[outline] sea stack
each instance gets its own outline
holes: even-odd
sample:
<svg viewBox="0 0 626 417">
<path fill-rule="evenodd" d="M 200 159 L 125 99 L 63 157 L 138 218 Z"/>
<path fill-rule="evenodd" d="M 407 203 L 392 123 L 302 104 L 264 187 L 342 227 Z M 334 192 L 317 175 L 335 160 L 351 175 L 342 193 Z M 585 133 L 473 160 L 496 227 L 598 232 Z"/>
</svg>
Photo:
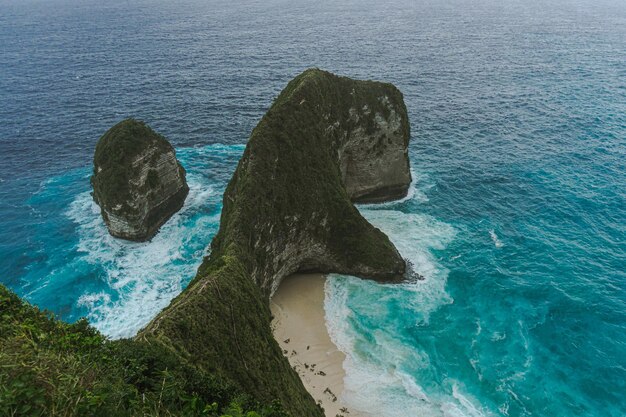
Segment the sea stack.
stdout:
<svg viewBox="0 0 626 417">
<path fill-rule="evenodd" d="M 182 207 L 189 190 L 185 177 L 185 170 L 177 160 L 174 149 L 168 141 L 144 123 L 133 119 L 126 119 L 109 129 L 98 141 L 94 157 L 94 170 L 91 179 L 94 200 L 100 207 L 103 218 L 111 235 L 120 238 L 135 241 L 145 241 L 151 239 L 165 222 Z"/>
</svg>

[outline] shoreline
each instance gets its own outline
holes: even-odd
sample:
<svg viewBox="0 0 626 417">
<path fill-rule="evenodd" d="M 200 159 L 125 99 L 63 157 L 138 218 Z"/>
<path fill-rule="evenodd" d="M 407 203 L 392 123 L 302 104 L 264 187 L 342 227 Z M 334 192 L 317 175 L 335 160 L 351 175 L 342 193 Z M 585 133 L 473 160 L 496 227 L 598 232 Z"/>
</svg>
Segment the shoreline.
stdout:
<svg viewBox="0 0 626 417">
<path fill-rule="evenodd" d="M 324 305 L 326 276 L 319 274 L 296 274 L 285 278 L 271 300 L 270 306 L 273 317 L 271 325 L 274 337 L 292 366 L 300 377 L 305 387 L 317 403 L 324 408 L 326 417 L 344 416 L 349 417 L 364 417 L 345 405 L 342 400 L 345 372 L 343 366 L 345 355 L 332 342 L 326 326 Z"/>
</svg>

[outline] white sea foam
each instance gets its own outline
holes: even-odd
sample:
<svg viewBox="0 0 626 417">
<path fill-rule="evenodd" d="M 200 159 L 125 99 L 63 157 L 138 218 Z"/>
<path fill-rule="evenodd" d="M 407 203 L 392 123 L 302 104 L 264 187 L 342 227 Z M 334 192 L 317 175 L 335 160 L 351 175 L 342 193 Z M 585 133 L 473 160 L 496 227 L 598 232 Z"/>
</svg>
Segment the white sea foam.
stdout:
<svg viewBox="0 0 626 417">
<path fill-rule="evenodd" d="M 498 342 L 496 341 L 501 341 L 505 339 L 506 339 L 506 333 L 504 332 L 493 332 L 491 337 L 491 341 Z"/>
<path fill-rule="evenodd" d="M 400 285 L 399 289 L 411 292 L 410 307 L 420 312 L 420 317 L 427 322 L 430 313 L 442 305 L 452 301 L 445 289 L 448 272 L 440 263 L 431 250 L 444 250 L 456 233 L 453 227 L 437 220 L 434 217 L 422 214 L 408 213 L 391 210 L 361 210 L 364 217 L 374 225 L 382 230 L 388 235 L 404 258 L 410 263 L 412 268 L 426 279 Z M 387 286 L 394 288 L 399 286 Z"/>
<path fill-rule="evenodd" d="M 500 248 L 504 246 L 504 244 L 502 243 L 493 229 L 491 229 L 490 231 L 489 229 L 489 234 L 496 248 Z"/>
<path fill-rule="evenodd" d="M 483 417 L 487 415 L 485 411 L 476 406 L 477 401 L 466 394 L 463 391 L 460 387 L 458 382 L 454 381 L 452 384 L 452 397 L 457 401 L 443 404 L 442 409 L 444 417 Z"/>
<path fill-rule="evenodd" d="M 412 200 L 420 203 L 424 203 L 428 201 L 428 198 L 426 192 L 435 185 L 430 180 L 430 178 L 427 174 L 416 172 L 411 168 L 411 175 L 412 179 L 408 189 L 407 194 L 404 198 L 387 202 L 371 204 L 359 204 L 358 207 L 362 210 L 366 210 L 369 208 L 390 208 L 399 204 Z"/>
<path fill-rule="evenodd" d="M 110 295 L 104 292 L 99 292 L 95 293 L 84 294 L 80 297 L 78 302 L 80 306 L 81 305 L 86 306 L 93 309 L 93 308 L 110 303 L 111 299 Z"/>
<path fill-rule="evenodd" d="M 448 273 L 433 251 L 445 249 L 457 233 L 453 227 L 427 215 L 388 210 L 377 210 L 372 206 L 361 206 L 363 216 L 387 234 L 403 256 L 424 279 L 398 285 L 383 285 L 353 277 L 331 276 L 326 284 L 325 312 L 327 324 L 332 340 L 347 356 L 343 365 L 346 372 L 344 383 L 344 401 L 352 408 L 367 416 L 377 417 L 424 416 L 465 416 L 472 417 L 490 415 L 483 412 L 476 400 L 465 394 L 458 383 L 448 382 L 438 389 L 426 388 L 420 384 L 415 374 L 429 375 L 432 369 L 431 361 L 427 353 L 403 339 L 394 322 L 399 312 L 393 309 L 400 307 L 407 310 L 405 316 L 414 317 L 416 326 L 427 326 L 431 314 L 443 305 L 454 302 L 445 289 Z M 366 326 L 374 322 L 381 325 L 371 328 Z"/>
<path fill-rule="evenodd" d="M 105 334 L 113 338 L 128 337 L 132 336 L 170 302 L 193 276 L 203 257 L 211 232 L 216 230 L 219 220 L 219 214 L 209 215 L 200 213 L 212 200 L 219 201 L 219 196 L 198 176 L 188 173 L 189 194 L 182 209 L 171 218 L 151 241 L 139 243 L 120 240 L 110 236 L 101 217 L 99 208 L 93 201 L 89 192 L 81 193 L 71 205 L 66 213 L 78 226 L 79 241 L 77 250 L 83 261 L 102 271 L 100 278 L 109 290 L 82 294 L 77 305 L 87 308 L 89 321 Z"/>
</svg>

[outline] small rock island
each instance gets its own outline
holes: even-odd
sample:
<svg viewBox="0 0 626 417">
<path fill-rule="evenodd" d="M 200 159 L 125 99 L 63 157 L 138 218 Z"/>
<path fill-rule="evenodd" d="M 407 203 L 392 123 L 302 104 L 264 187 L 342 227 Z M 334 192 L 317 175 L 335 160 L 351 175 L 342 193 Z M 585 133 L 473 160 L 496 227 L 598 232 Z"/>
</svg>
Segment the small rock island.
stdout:
<svg viewBox="0 0 626 417">
<path fill-rule="evenodd" d="M 145 241 L 151 239 L 165 222 L 182 207 L 189 190 L 185 176 L 185 170 L 177 160 L 174 149 L 168 141 L 144 123 L 133 119 L 126 119 L 109 129 L 98 141 L 94 157 L 94 170 L 91 179 L 94 200 L 100 207 L 103 218 L 111 235 L 116 237 L 134 241 Z"/>
</svg>

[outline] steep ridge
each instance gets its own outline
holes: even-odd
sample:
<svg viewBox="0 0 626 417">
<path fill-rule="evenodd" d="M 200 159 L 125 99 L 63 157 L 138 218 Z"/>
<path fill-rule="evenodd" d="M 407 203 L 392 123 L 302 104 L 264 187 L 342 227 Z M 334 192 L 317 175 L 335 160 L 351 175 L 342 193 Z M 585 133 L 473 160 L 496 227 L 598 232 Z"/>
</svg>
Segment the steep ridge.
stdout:
<svg viewBox="0 0 626 417">
<path fill-rule="evenodd" d="M 204 261 L 191 284 L 138 335 L 136 339 L 166 347 L 201 369 L 230 380 L 262 402 L 278 399 L 293 416 L 323 416 L 283 355 L 270 330 L 271 318 L 268 301 L 284 277 L 299 271 L 336 272 L 385 281 L 396 281 L 402 278 L 407 266 L 389 239 L 361 216 L 351 201 L 381 201 L 405 196 L 411 180 L 407 152 L 409 133 L 408 117 L 401 93 L 393 85 L 369 81 L 357 81 L 312 68 L 304 72 L 289 83 L 253 131 L 243 156 L 226 190 L 219 232 L 211 244 L 211 254 Z"/>
</svg>

